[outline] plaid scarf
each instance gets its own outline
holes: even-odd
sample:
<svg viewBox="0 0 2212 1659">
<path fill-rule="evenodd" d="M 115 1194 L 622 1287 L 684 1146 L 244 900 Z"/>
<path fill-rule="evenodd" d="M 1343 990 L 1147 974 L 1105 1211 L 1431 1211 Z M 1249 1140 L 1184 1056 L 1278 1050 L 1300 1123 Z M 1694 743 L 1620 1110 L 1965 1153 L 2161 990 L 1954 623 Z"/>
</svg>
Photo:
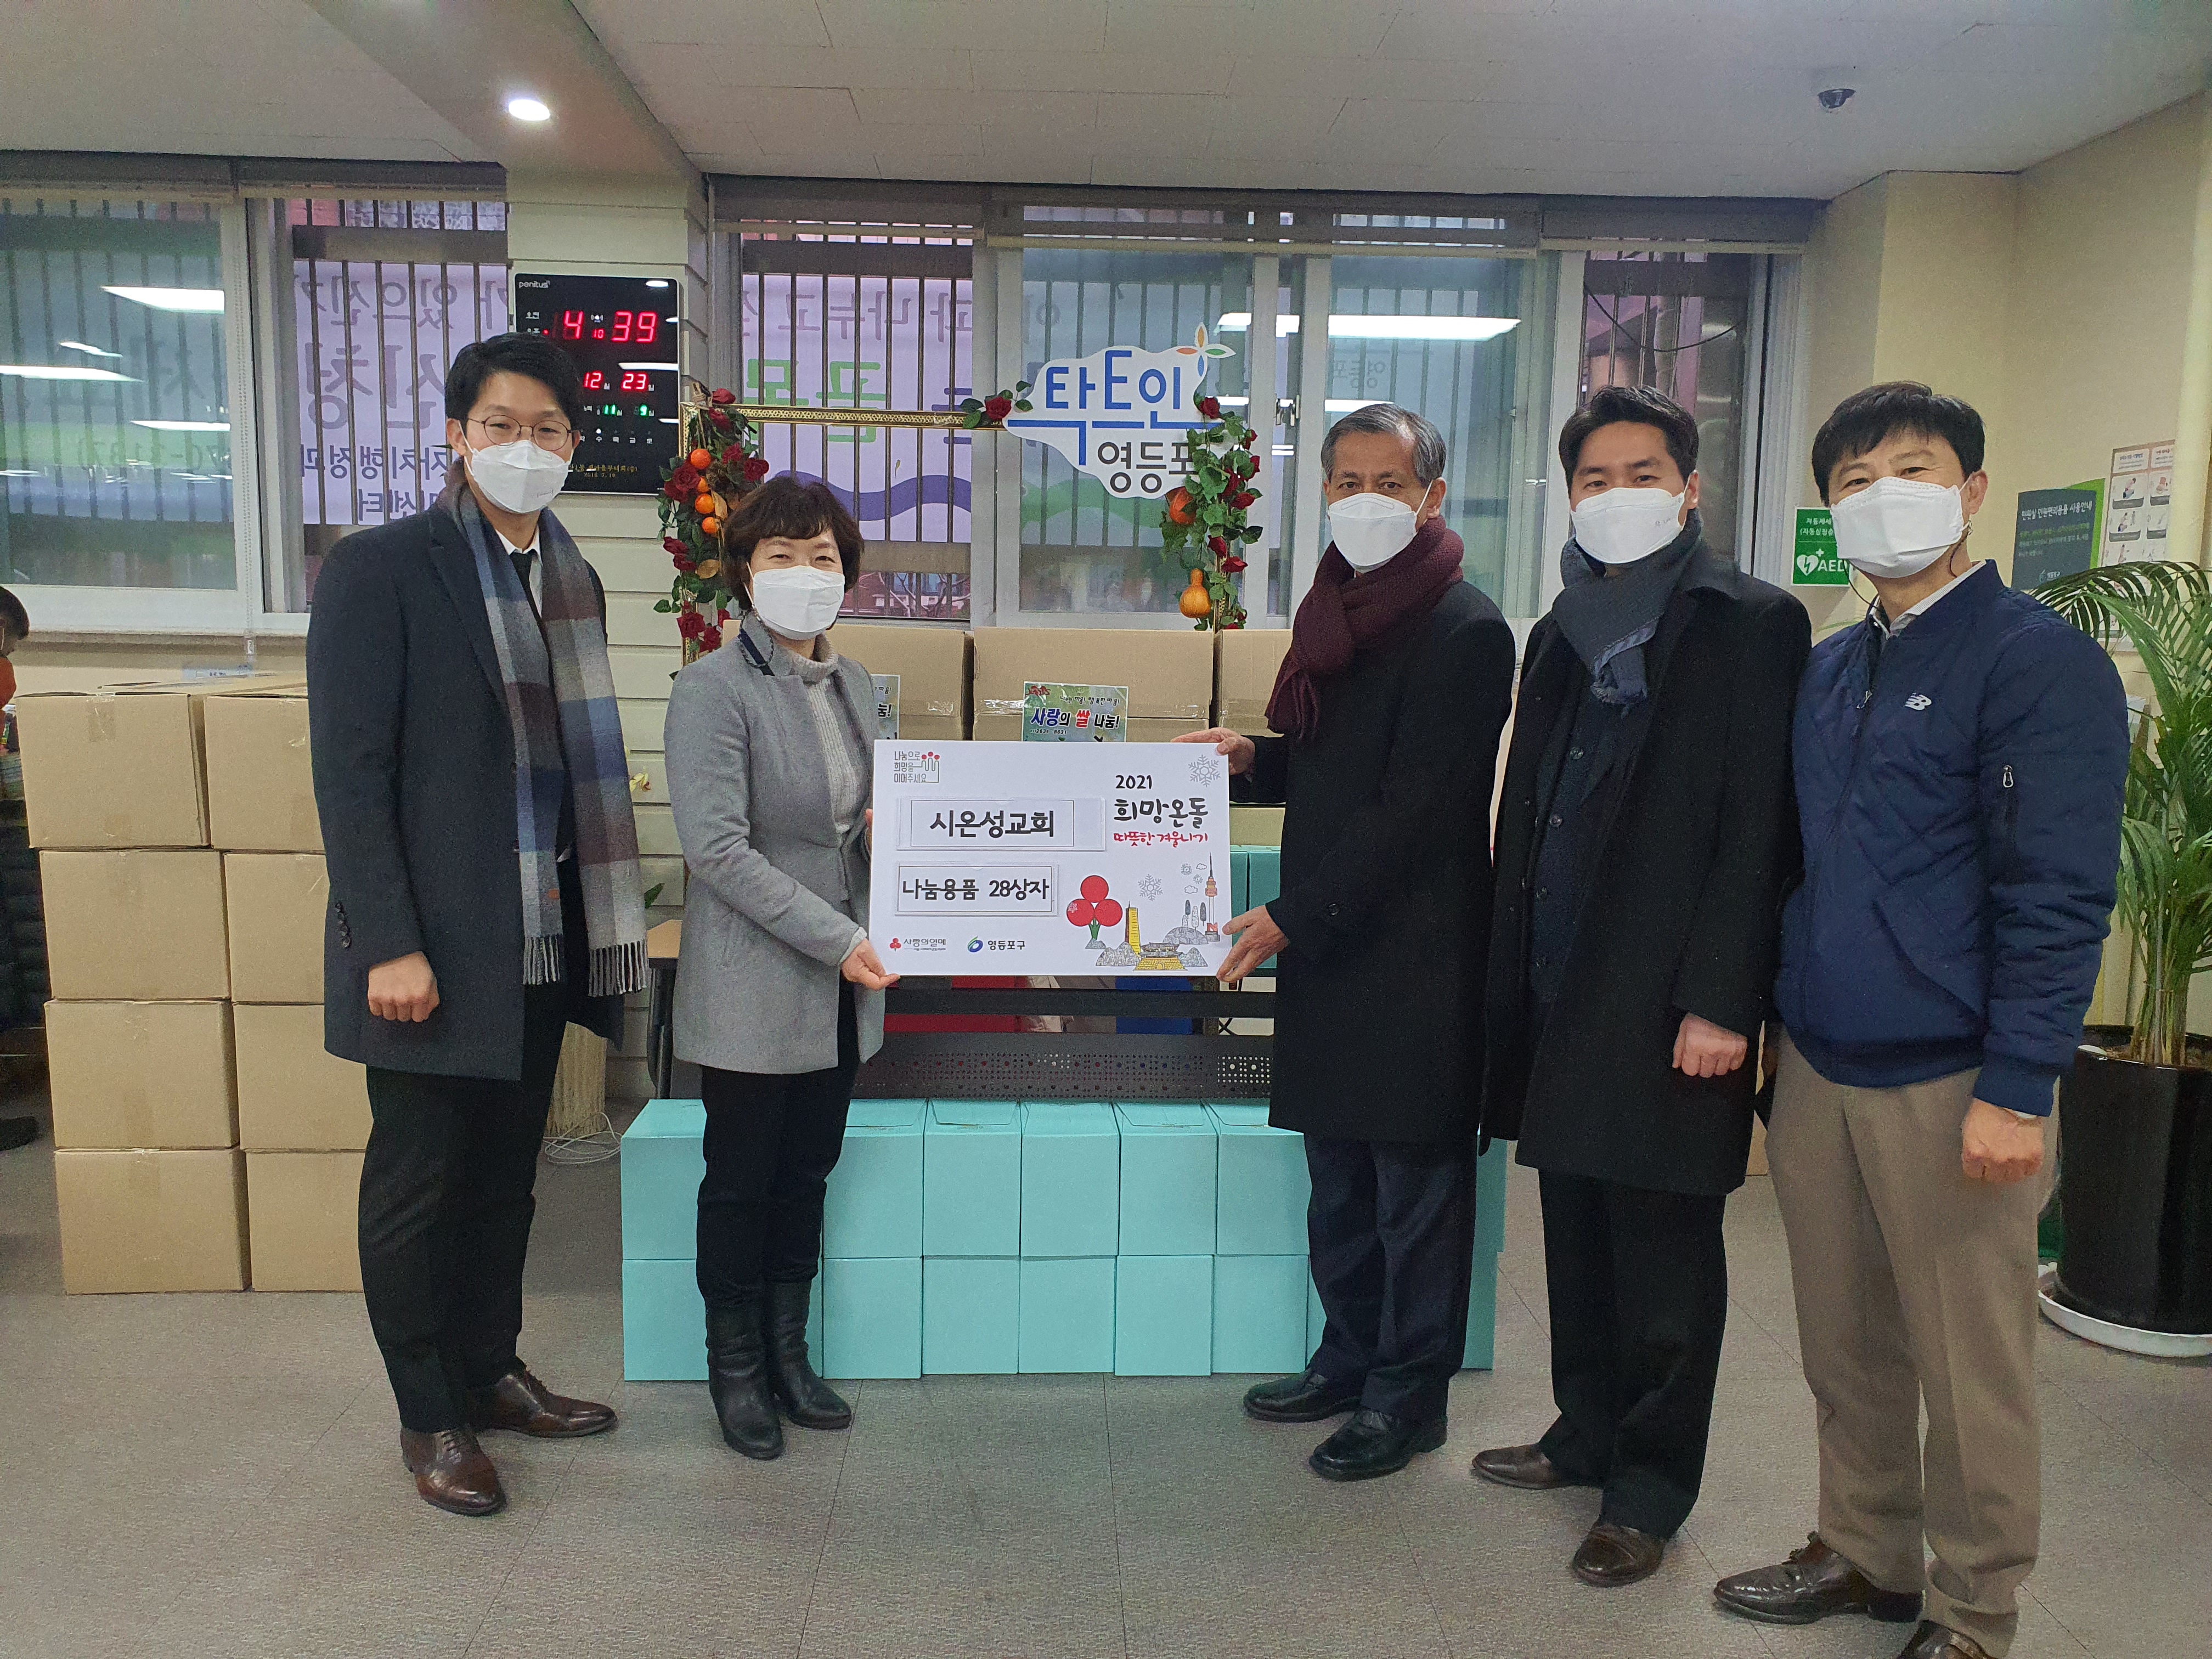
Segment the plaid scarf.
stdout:
<svg viewBox="0 0 2212 1659">
<path fill-rule="evenodd" d="M 1638 561 L 1608 570 L 1583 552 L 1571 537 L 1561 550 L 1563 588 L 1552 611 L 1561 631 L 1592 676 L 1591 692 L 1601 703 L 1630 707 L 1648 698 L 1644 647 L 1656 637 L 1658 623 L 1693 553 L 1703 544 L 1700 520 L 1693 509 L 1679 535 L 1668 545 Z"/>
<path fill-rule="evenodd" d="M 538 614 L 503 546 L 469 490 L 463 488 L 447 501 L 473 551 L 502 683 L 513 738 L 526 985 L 553 984 L 564 975 L 563 920 L 556 856 L 564 783 L 573 791 L 576 859 L 590 952 L 586 994 L 595 998 L 643 989 L 648 975 L 636 832 L 629 799 L 629 779 L 605 635 L 590 571 L 568 534 L 549 510 L 538 517 L 542 599 Z"/>
</svg>

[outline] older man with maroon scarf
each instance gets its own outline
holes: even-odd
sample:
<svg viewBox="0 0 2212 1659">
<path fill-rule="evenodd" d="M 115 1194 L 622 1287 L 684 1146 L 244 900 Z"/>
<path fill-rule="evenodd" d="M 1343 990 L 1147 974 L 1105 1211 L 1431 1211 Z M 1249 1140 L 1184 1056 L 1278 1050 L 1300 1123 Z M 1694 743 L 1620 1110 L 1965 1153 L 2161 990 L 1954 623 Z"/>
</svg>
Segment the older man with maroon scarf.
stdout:
<svg viewBox="0 0 2212 1659">
<path fill-rule="evenodd" d="M 1473 1224 L 1471 1164 L 1480 1047 L 1480 993 L 1492 896 L 1488 813 L 1499 735 L 1510 704 L 1515 662 L 1513 635 L 1493 603 L 1462 579 L 1462 541 L 1443 524 L 1445 444 L 1431 422 L 1392 404 L 1373 404 L 1346 416 L 1328 433 L 1322 455 L 1333 542 L 1301 606 L 1268 713 L 1278 736 L 1253 739 L 1220 728 L 1188 735 L 1229 757 L 1238 799 L 1285 805 L 1280 897 L 1230 921 L 1237 940 L 1220 974 L 1231 984 L 1279 954 L 1271 1121 L 1304 1134 L 1313 1185 L 1308 1223 L 1312 1268 L 1328 1323 L 1305 1371 L 1249 1389 L 1243 1409 L 1265 1422 L 1307 1423 L 1352 1413 L 1308 1459 L 1315 1474 L 1340 1481 L 1389 1474 L 1444 1442 L 1448 1386 L 1463 1352 Z"/>
</svg>

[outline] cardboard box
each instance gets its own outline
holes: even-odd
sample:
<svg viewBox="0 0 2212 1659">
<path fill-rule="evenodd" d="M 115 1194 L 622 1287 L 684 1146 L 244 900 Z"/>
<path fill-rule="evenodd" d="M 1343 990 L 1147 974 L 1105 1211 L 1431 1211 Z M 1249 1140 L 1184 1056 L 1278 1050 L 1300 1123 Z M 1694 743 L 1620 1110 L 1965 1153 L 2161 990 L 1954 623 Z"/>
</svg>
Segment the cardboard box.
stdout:
<svg viewBox="0 0 2212 1659">
<path fill-rule="evenodd" d="M 1304 1367 L 1314 1349 L 1307 1345 L 1308 1298 L 1311 1280 L 1306 1255 L 1220 1255 L 1215 1259 L 1212 1326 L 1212 1370 L 1217 1373 L 1297 1373 Z"/>
<path fill-rule="evenodd" d="M 1164 742 L 1211 723 L 1213 669 L 1211 635 L 1194 630 L 1036 629 L 989 628 L 974 631 L 974 738 L 979 740 L 1019 740 L 1022 735 L 1024 690 L 1030 682 L 1121 686 L 1128 690 L 1127 742 Z"/>
<path fill-rule="evenodd" d="M 55 1146 L 68 1150 L 226 1149 L 237 1143 L 234 1083 L 231 1054 L 231 1008 L 225 1002 L 55 1002 L 46 1005 L 46 1019 Z"/>
<path fill-rule="evenodd" d="M 706 1115 L 702 1101 L 658 1099 L 648 1102 L 621 1138 L 620 1170 L 623 1254 L 625 1260 L 696 1260 L 698 1193 L 704 1176 L 703 1133 Z"/>
<path fill-rule="evenodd" d="M 1212 1302 L 1214 1260 L 1209 1255 L 1123 1255 L 1116 1261 L 1115 1374 L 1118 1376 L 1206 1376 L 1212 1370 Z"/>
<path fill-rule="evenodd" d="M 1218 633 L 1216 677 L 1216 704 L 1212 724 L 1253 736 L 1267 734 L 1273 730 L 1267 722 L 1266 710 L 1292 635 L 1289 629 L 1252 629 L 1249 628 Z"/>
<path fill-rule="evenodd" d="M 827 1376 L 842 1379 L 915 1378 L 921 1374 L 922 1263 L 920 1258 L 830 1259 L 824 1261 L 820 1281 L 823 1307 L 823 1335 L 817 1369 Z"/>
<path fill-rule="evenodd" d="M 304 684 L 248 689 L 211 695 L 204 701 L 202 714 L 209 841 L 217 849 L 322 853 L 324 845 L 313 788 L 307 697 Z"/>
<path fill-rule="evenodd" d="M 827 1183 L 823 1234 L 825 1255 L 850 1258 L 920 1257 L 923 1241 L 923 1127 L 927 1105 L 923 1101 L 855 1101 L 850 1106 L 842 1153 Z"/>
<path fill-rule="evenodd" d="M 1024 1257 L 1019 1264 L 1018 1370 L 1024 1373 L 1098 1373 L 1113 1370 L 1116 1263 L 1112 1257 L 1086 1259 Z"/>
<path fill-rule="evenodd" d="M 224 923 L 222 855 L 212 851 L 45 851 L 40 864 L 52 994 L 64 1000 L 200 1001 L 225 1000 L 230 994 Z"/>
<path fill-rule="evenodd" d="M 878 736 L 886 738 L 964 740 L 969 735 L 969 642 L 964 630 L 924 623 L 869 623 L 841 621 L 830 635 L 832 646 L 878 676 L 896 678 L 895 697 L 879 698 Z"/>
<path fill-rule="evenodd" d="M 234 853 L 223 854 L 232 998 L 240 1003 L 305 1004 L 322 1002 L 325 922 L 329 902 L 329 885 L 324 855 L 312 853 Z"/>
<path fill-rule="evenodd" d="M 922 1370 L 924 1375 L 1012 1374 L 1018 1369 L 1019 1261 L 1006 1258 L 924 1258 L 922 1281 Z"/>
<path fill-rule="evenodd" d="M 247 1285 L 245 1176 L 242 1153 L 219 1150 L 137 1151 L 73 1150 L 54 1152 L 64 1288 L 70 1293 L 239 1291 Z"/>
<path fill-rule="evenodd" d="M 1217 1139 L 1211 1118 L 1201 1105 L 1145 1103 L 1118 1105 L 1121 1155 L 1119 1253 L 1123 1261 L 1133 1256 L 1212 1256 L 1216 1236 Z"/>
<path fill-rule="evenodd" d="M 1217 1256 L 1304 1257 L 1308 1243 L 1307 1214 L 1312 1188 L 1302 1135 L 1270 1126 L 1267 1106 L 1246 1102 L 1209 1105 L 1218 1134 Z"/>
<path fill-rule="evenodd" d="M 362 1288 L 358 1241 L 358 1197 L 363 1160 L 360 1152 L 279 1152 L 248 1153 L 246 1158 L 252 1285 L 258 1291 L 359 1291 Z"/>
<path fill-rule="evenodd" d="M 1237 847 L 1263 846 L 1280 848 L 1285 809 L 1279 806 L 1237 805 L 1231 806 L 1231 834 L 1232 845 Z"/>
<path fill-rule="evenodd" d="M 953 1100 L 931 1101 L 923 1144 L 923 1238 L 925 1256 L 1018 1257 L 1020 1246 L 1022 1108 L 1014 1103 Z"/>
<path fill-rule="evenodd" d="M 237 1005 L 231 1013 L 234 1036 L 239 1146 L 250 1152 L 356 1152 L 366 1147 L 372 1119 L 366 1088 L 366 1066 L 330 1054 L 325 1048 L 325 1008 L 317 1005 Z M 623 1170 L 627 1189 L 629 1159 L 625 1156 Z"/>
<path fill-rule="evenodd" d="M 1120 1153 L 1118 1127 L 1112 1108 L 1103 1103 L 1025 1103 L 1022 1152 L 1020 1253 L 1024 1257 L 1111 1257 L 1118 1249 Z"/>
</svg>

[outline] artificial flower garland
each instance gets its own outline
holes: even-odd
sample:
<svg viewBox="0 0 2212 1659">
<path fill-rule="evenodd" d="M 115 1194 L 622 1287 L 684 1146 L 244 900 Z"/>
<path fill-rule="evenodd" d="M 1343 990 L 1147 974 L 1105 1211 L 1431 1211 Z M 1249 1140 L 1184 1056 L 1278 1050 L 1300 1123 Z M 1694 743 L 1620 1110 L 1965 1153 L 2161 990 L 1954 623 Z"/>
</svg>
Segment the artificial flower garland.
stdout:
<svg viewBox="0 0 2212 1659">
<path fill-rule="evenodd" d="M 720 647 L 736 600 L 736 582 L 721 559 L 720 532 L 731 513 L 768 475 L 770 465 L 757 452 L 757 435 L 750 421 L 730 407 L 738 400 L 729 389 L 718 388 L 685 407 L 681 433 L 682 450 L 665 468 L 659 512 L 665 550 L 675 569 L 669 597 L 655 604 L 656 612 L 675 614 L 685 664 Z"/>
<path fill-rule="evenodd" d="M 1190 569 L 1193 585 L 1184 592 L 1182 610 L 1199 630 L 1243 628 L 1249 617 L 1234 579 L 1248 568 L 1241 550 L 1261 538 L 1263 527 L 1248 523 L 1247 512 L 1261 497 L 1251 483 L 1258 471 L 1255 430 L 1237 413 L 1224 410 L 1217 397 L 1194 394 L 1194 407 L 1213 425 L 1190 432 L 1188 441 L 1191 469 L 1188 483 L 1170 493 L 1159 520 L 1166 554 L 1178 570 Z"/>
</svg>

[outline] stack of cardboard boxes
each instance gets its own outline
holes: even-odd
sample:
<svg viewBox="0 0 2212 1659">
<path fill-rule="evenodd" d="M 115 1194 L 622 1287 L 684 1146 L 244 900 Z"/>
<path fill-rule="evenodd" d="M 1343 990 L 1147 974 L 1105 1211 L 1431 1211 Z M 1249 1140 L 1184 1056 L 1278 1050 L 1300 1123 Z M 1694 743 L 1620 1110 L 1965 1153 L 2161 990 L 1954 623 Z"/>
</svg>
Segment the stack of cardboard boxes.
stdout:
<svg viewBox="0 0 2212 1659">
<path fill-rule="evenodd" d="M 47 1011 L 65 1286 L 70 1291 L 359 1288 L 353 1214 L 368 1118 L 362 1068 L 329 1060 L 321 1047 L 321 948 L 326 888 L 308 759 L 304 689 L 262 678 L 30 695 L 17 699 L 31 840 L 40 851 L 54 999 Z"/>
</svg>

